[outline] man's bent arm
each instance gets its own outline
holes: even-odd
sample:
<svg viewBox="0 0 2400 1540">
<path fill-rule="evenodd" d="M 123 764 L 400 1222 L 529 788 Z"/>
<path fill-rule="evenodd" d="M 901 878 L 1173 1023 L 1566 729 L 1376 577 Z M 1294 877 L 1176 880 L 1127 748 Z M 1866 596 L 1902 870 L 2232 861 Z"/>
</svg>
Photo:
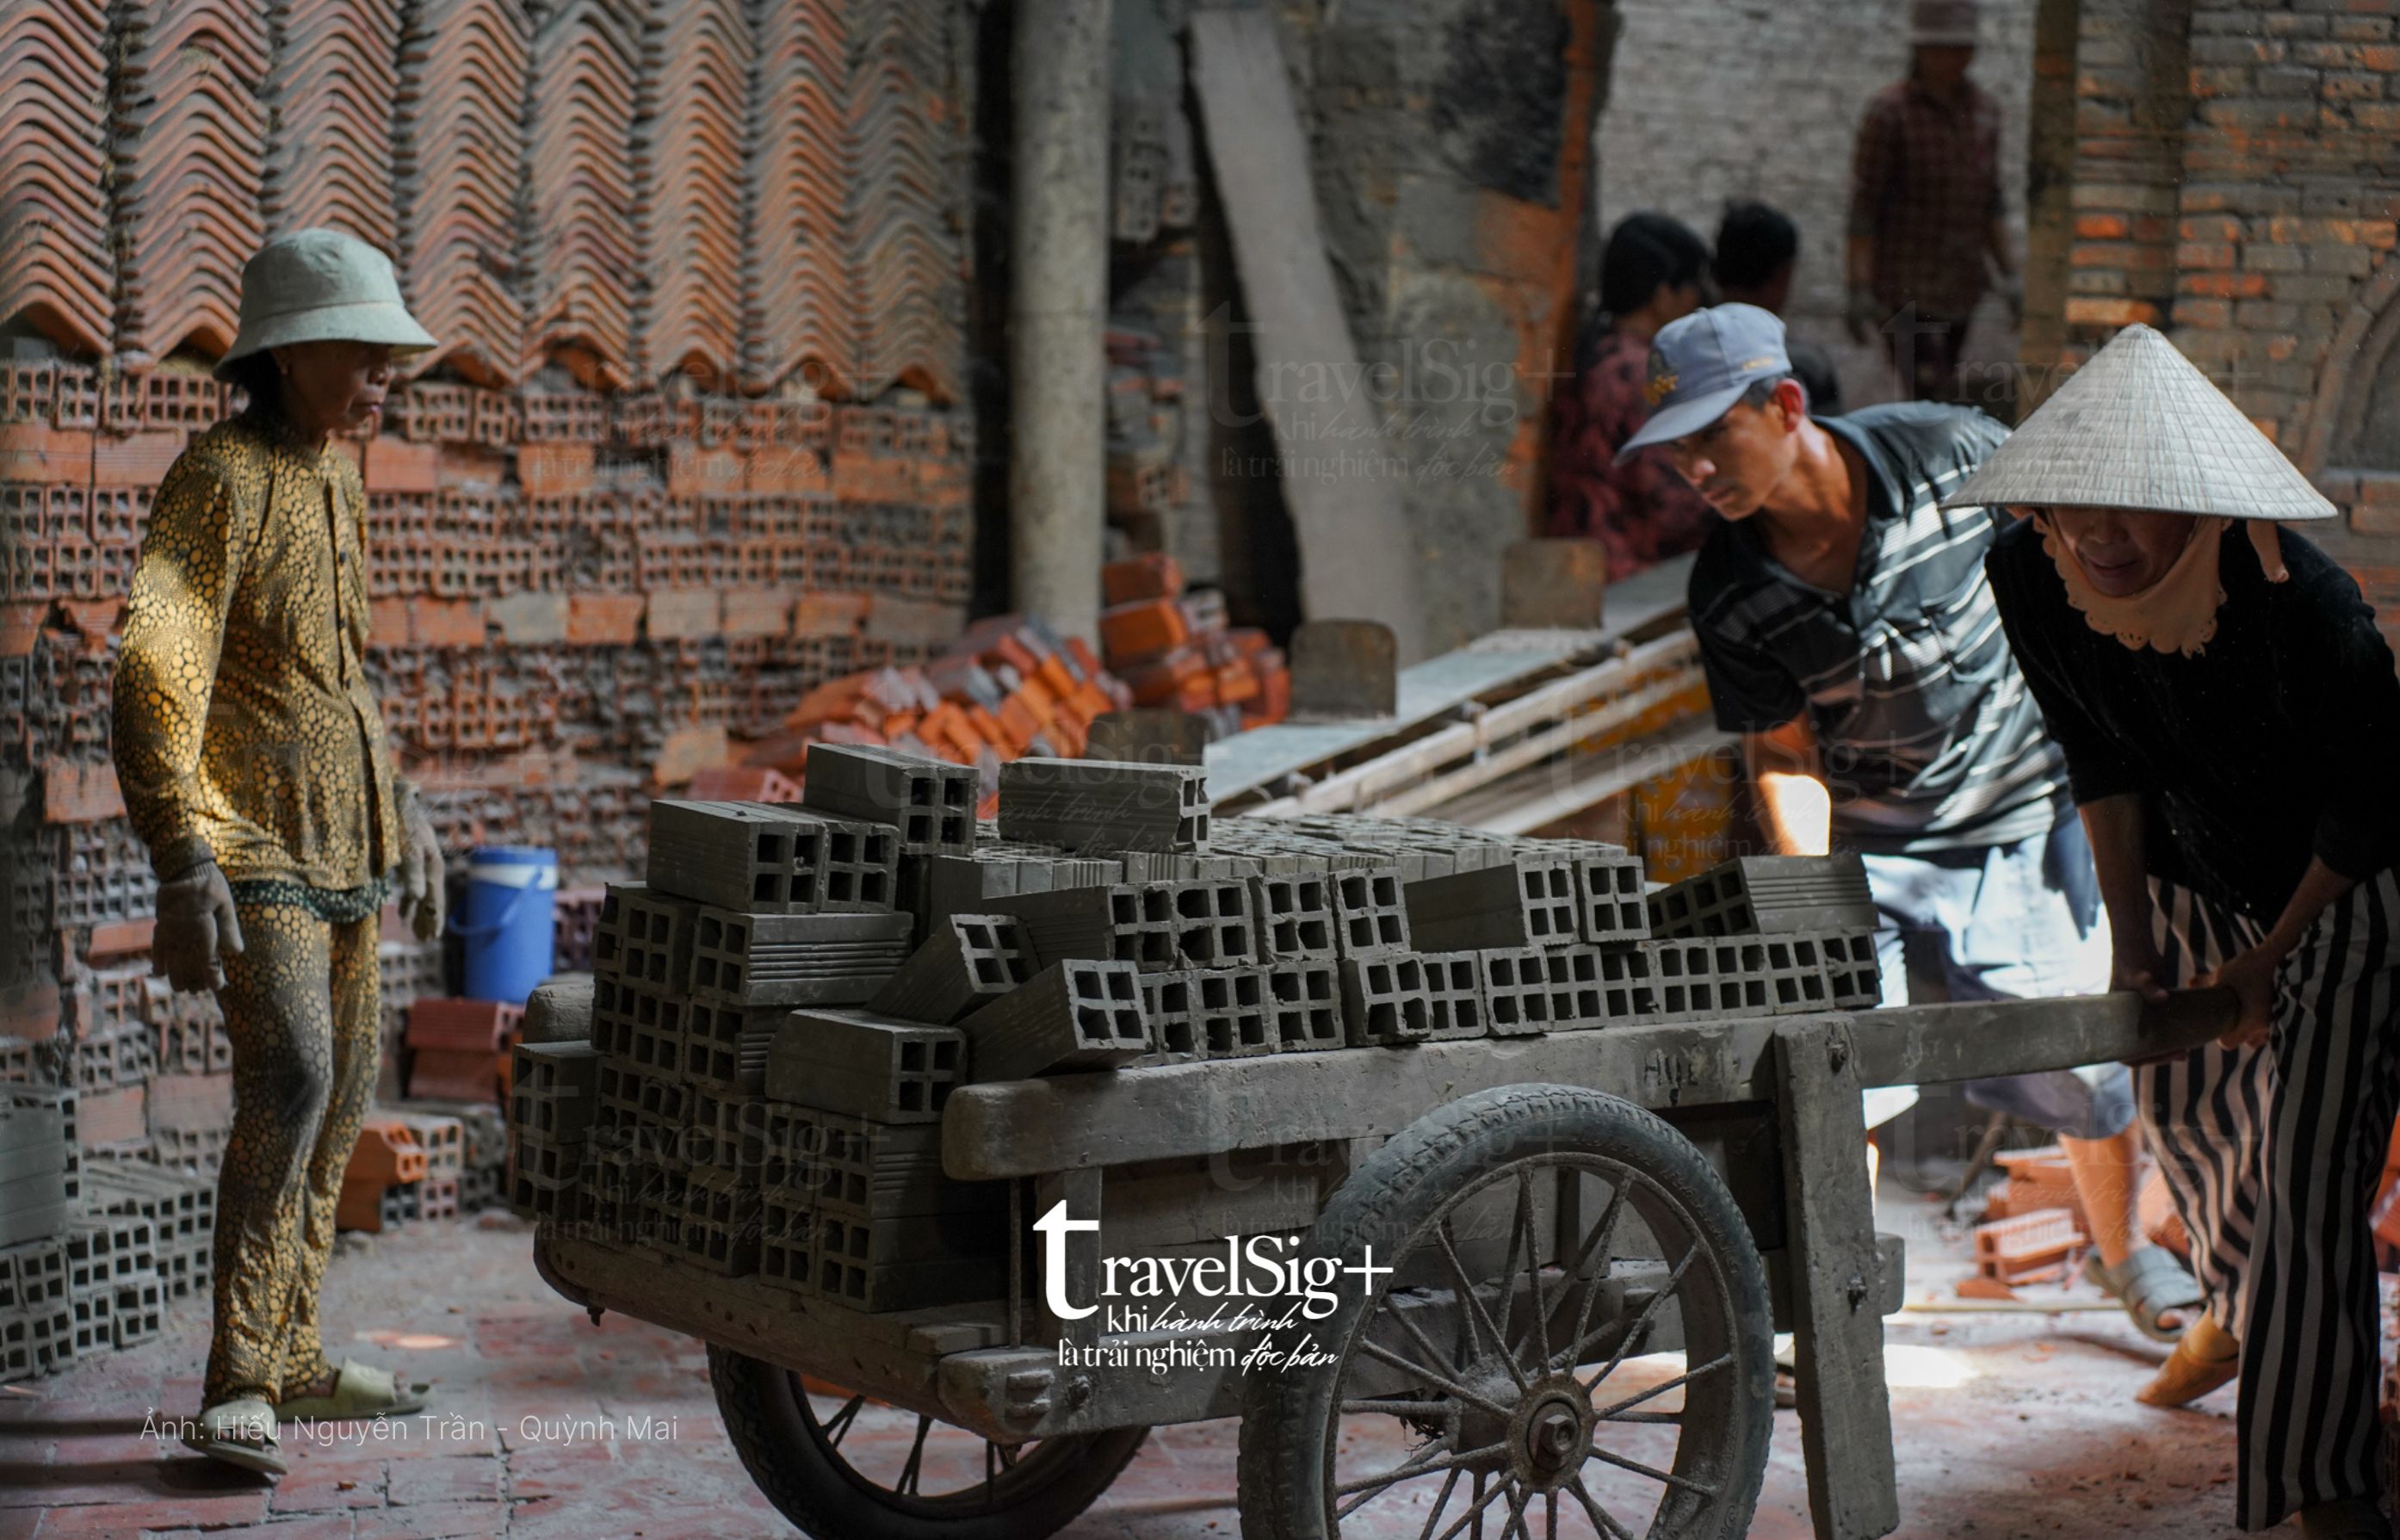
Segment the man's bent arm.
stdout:
<svg viewBox="0 0 2400 1540">
<path fill-rule="evenodd" d="M 1805 714 L 1777 728 L 1742 735 L 1744 758 L 1758 797 L 1762 828 L 1773 853 L 1788 855 L 1823 855 L 1830 848 L 1830 795 L 1820 764 L 1813 731 Z"/>
</svg>

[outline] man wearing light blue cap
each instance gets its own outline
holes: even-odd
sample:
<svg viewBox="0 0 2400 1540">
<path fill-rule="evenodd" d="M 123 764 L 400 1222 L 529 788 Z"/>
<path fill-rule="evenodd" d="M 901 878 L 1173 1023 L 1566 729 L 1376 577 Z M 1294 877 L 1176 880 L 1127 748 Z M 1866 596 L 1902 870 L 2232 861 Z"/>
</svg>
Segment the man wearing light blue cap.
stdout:
<svg viewBox="0 0 2400 1540">
<path fill-rule="evenodd" d="M 1696 557 L 1688 604 L 1720 727 L 1740 734 L 1767 838 L 1780 854 L 1860 853 L 1884 920 L 1880 947 L 1887 1004 L 1907 1000 L 1903 935 L 1924 934 L 1938 943 L 1953 1000 L 2046 997 L 2107 991 L 2111 950 L 2089 846 L 2067 793 L 2066 769 L 2011 655 L 1983 571 L 2000 512 L 1940 503 L 2006 439 L 2004 427 L 1971 409 L 1916 402 L 1883 404 L 1817 421 L 1790 369 L 1781 322 L 1768 311 L 1736 303 L 1698 312 L 1659 331 L 1649 360 L 1650 417 L 1625 447 L 1665 443 L 1680 471 L 1725 520 Z M 2092 1272 L 2154 1339 L 2173 1341 L 2201 1296 L 2188 1274 L 2160 1247 L 2134 1244 L 2134 1105 L 2128 1071 L 2115 1065 L 1968 1083 L 1970 1099 L 2056 1131 L 2072 1163 L 2098 1252 Z M 1870 1125 L 1904 1109 L 1912 1094 L 1869 1110 Z"/>
</svg>

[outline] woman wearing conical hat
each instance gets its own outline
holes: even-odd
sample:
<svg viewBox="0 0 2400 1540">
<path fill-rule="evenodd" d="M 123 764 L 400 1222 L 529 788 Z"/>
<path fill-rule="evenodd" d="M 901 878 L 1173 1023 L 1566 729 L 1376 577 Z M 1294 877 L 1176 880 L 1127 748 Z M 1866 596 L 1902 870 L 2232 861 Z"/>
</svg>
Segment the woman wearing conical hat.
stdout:
<svg viewBox="0 0 2400 1540">
<path fill-rule="evenodd" d="M 2353 579 L 2288 525 L 2334 517 L 2334 509 L 2165 337 L 2138 324 L 2119 334 L 1946 501 L 1952 505 L 2005 505 L 2026 516 L 1989 555 L 1989 579 L 2018 661 L 2062 750 L 2093 848 L 2115 936 L 2115 985 L 2154 994 L 2170 986 L 2219 983 L 2241 997 L 2239 1025 L 2216 1044 L 2137 1071 L 2143 1118 L 2189 1235 L 2208 1306 L 2142 1398 L 2173 1407 L 2238 1378 L 2239 1523 L 2263 1529 L 2296 1512 L 2307 1535 L 2387 1538 L 2375 1501 L 2380 1327 L 2369 1210 L 2400 1093 L 2400 808 L 2391 793 L 2400 753 L 2400 677 Z"/>
</svg>

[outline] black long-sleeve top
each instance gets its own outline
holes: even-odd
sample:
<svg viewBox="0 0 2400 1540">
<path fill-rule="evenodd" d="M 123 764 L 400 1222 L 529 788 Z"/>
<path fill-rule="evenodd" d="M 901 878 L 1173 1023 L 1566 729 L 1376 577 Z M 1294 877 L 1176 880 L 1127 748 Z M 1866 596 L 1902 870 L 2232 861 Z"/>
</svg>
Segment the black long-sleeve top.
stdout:
<svg viewBox="0 0 2400 1540">
<path fill-rule="evenodd" d="M 2289 580 L 2270 584 L 2243 530 L 2230 531 L 2221 544 L 2220 580 L 2226 595 L 2215 635 L 2196 658 L 2132 648 L 2096 630 L 2067 601 L 2064 583 L 2029 520 L 1998 538 L 1986 566 L 2010 642 L 2066 761 L 2077 803 L 2139 793 L 2146 808 L 2146 855 L 2149 873 L 2183 884 L 2272 925 L 2314 856 L 2351 879 L 2369 878 L 2400 859 L 2400 675 L 2355 581 L 2317 547 L 2287 527 L 2278 533 Z"/>
</svg>

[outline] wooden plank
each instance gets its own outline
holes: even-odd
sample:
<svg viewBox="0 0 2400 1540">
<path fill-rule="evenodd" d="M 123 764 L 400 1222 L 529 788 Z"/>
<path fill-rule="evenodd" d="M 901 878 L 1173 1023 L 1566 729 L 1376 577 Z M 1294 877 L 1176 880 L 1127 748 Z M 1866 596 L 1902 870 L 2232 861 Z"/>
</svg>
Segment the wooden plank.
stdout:
<svg viewBox="0 0 2400 1540">
<path fill-rule="evenodd" d="M 1691 561 L 1689 554 L 1658 565 L 1609 588 L 1602 630 L 1590 632 L 1524 632 L 1503 634 L 1400 671 L 1397 712 L 1388 719 L 1347 723 L 1278 724 L 1247 731 L 1209 744 L 1206 757 L 1212 799 L 1220 809 L 1264 786 L 1390 739 L 1397 744 L 1411 729 L 1482 695 L 1509 687 L 1585 654 L 1596 661 L 1618 643 L 1678 620 L 1683 612 Z"/>
<path fill-rule="evenodd" d="M 1875 1540 L 1897 1528 L 1899 1520 L 1881 1318 L 1875 1310 L 1879 1267 L 1864 1156 L 1865 1138 L 1858 1062 L 1848 1022 L 1817 1018 L 1781 1024 L 1776 1033 L 1786 1201 L 1787 1279 L 1796 1345 L 1797 1403 L 1815 1532 L 1820 1540 Z"/>
<path fill-rule="evenodd" d="M 798 1295 L 753 1278 L 730 1278 L 673 1259 L 546 1233 L 536 1239 L 542 1276 L 573 1302 L 626 1315 L 926 1413 L 944 1414 L 926 1346 L 929 1340 L 968 1346 L 1000 1344 L 1004 1306 L 997 1303 L 883 1315 L 864 1315 L 832 1301 Z"/>
<path fill-rule="evenodd" d="M 944 1165 L 953 1179 L 983 1179 L 1198 1156 L 1320 1139 L 1394 1136 L 1428 1111 L 1480 1089 L 1540 1081 L 1589 1085 L 1652 1109 L 1778 1097 L 1769 1049 L 1775 1028 L 1796 1017 L 1571 1031 L 1534 1037 L 1473 1040 L 1190 1063 L 963 1086 L 953 1093 L 943 1116 Z M 1853 1024 L 1861 1084 L 1930 1083 L 2121 1059 L 2195 1046 L 2223 1029 L 2217 991 L 2187 991 L 2169 1006 L 2147 1014 L 2134 994 L 1898 1007 L 1837 1017 Z"/>
<path fill-rule="evenodd" d="M 1660 734 L 1558 762 L 1530 767 L 1420 809 L 1420 816 L 1458 823 L 1501 835 L 1524 835 L 1571 817 L 1649 781 L 1659 780 L 1739 742 L 1739 736 L 1717 729 L 1708 717 L 1692 718 Z"/>
<path fill-rule="evenodd" d="M 1447 770 L 1439 784 L 1472 773 L 1485 783 L 1596 734 L 1610 730 L 1702 686 L 1696 639 L 1687 632 L 1671 634 L 1549 681 L 1449 726 L 1437 729 L 1384 754 L 1324 776 L 1302 792 L 1248 811 L 1255 817 L 1366 809 L 1398 817 L 1416 809 L 1402 805 L 1434 794 L 1426 779 Z M 1571 715 L 1602 701 L 1605 705 Z M 1635 688 L 1635 680 L 1658 675 Z"/>
<path fill-rule="evenodd" d="M 1282 479 L 1299 549 L 1302 606 L 1310 620 L 1372 619 L 1391 627 L 1403 661 L 1423 656 L 1424 623 L 1417 581 L 1415 549 L 1395 478 L 1317 470 L 1312 463 L 1338 444 L 1343 457 L 1370 462 L 1384 453 L 1373 403 L 1327 383 L 1362 379 L 1358 356 L 1338 293 L 1310 178 L 1312 156 L 1292 99 L 1272 15 L 1264 10 L 1203 10 L 1191 18 L 1193 87 L 1201 108 L 1209 155 L 1225 210 L 1257 363 L 1260 402 L 1295 470 Z"/>
</svg>

